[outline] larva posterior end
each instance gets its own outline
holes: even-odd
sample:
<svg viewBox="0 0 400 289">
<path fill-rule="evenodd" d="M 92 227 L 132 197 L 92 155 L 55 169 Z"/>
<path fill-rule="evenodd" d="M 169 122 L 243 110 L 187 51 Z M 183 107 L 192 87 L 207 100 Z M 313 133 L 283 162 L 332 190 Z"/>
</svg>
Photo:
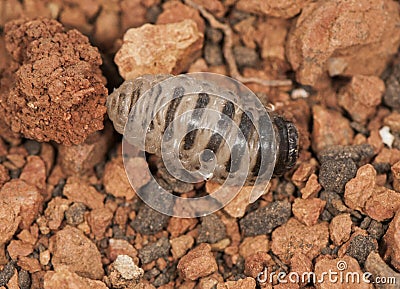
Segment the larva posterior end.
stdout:
<svg viewBox="0 0 400 289">
<path fill-rule="evenodd" d="M 298 156 L 298 132 L 296 127 L 293 122 L 287 121 L 283 117 L 279 116 L 274 116 L 273 121 L 275 128 L 276 137 L 277 145 L 277 156 L 273 176 L 280 176 L 291 169 L 296 163 Z"/>
</svg>

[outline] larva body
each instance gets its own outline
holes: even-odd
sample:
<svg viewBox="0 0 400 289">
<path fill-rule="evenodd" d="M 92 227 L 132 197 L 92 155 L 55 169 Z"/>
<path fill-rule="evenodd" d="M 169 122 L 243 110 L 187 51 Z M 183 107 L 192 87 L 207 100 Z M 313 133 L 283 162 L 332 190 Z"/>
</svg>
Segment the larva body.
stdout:
<svg viewBox="0 0 400 289">
<path fill-rule="evenodd" d="M 140 140 L 129 135 L 143 136 L 144 148 L 147 152 L 162 156 L 168 160 L 179 159 L 182 168 L 188 171 L 199 171 L 204 179 L 212 178 L 223 183 L 228 177 L 243 175 L 247 184 L 251 184 L 260 176 L 282 175 L 296 163 L 298 151 L 298 135 L 294 124 L 285 120 L 279 116 L 268 113 L 262 113 L 265 109 L 258 100 L 254 102 L 247 94 L 231 83 L 232 89 L 220 88 L 221 83 L 216 84 L 203 79 L 196 79 L 187 74 L 176 77 L 169 75 L 145 75 L 130 81 L 126 81 L 107 98 L 108 114 L 118 132 L 124 135 L 130 143 L 140 145 Z M 206 175 L 210 168 L 212 166 L 213 175 Z"/>
</svg>

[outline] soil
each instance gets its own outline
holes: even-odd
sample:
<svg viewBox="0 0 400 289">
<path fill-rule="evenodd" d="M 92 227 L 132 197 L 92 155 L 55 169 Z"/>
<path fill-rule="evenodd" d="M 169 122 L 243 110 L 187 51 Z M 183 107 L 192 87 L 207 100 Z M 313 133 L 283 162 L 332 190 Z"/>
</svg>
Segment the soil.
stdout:
<svg viewBox="0 0 400 289">
<path fill-rule="evenodd" d="M 0 289 L 105 288 L 255 289 L 400 288 L 400 55 L 399 2 L 391 0 L 334 1 L 202 0 L 92 0 L 88 1 L 66 0 L 0 0 Z M 186 219 L 166 216 L 152 209 L 141 201 L 125 176 L 120 135 L 114 130 L 106 112 L 106 98 L 124 79 L 148 73 L 184 73 L 189 71 L 214 72 L 234 77 L 252 89 L 266 106 L 273 104 L 277 113 L 294 122 L 299 132 L 299 158 L 294 168 L 280 177 L 272 179 L 266 193 L 251 205 L 246 201 L 252 188 L 244 187 L 227 207 L 208 216 Z M 395 277 L 398 284 L 348 283 L 290 281 L 287 275 L 314 271 L 318 276 L 330 270 L 344 272 L 371 273 L 371 282 L 377 277 Z M 188 197 L 214 192 L 219 185 L 210 181 L 192 186 L 172 179 L 158 158 L 149 156 L 152 173 L 162 185 L 177 194 Z M 139 161 L 131 166 L 138 175 L 137 183 L 143 185 L 149 181 L 149 175 L 140 174 L 145 163 Z M 266 272 L 276 272 L 274 277 L 265 281 L 257 277 Z"/>
</svg>

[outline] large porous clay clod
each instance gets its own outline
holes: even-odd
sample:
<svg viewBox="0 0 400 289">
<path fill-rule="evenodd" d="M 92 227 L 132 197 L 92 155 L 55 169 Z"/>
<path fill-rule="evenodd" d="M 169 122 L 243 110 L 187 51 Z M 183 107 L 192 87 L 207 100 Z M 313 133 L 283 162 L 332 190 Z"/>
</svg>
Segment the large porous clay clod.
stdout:
<svg viewBox="0 0 400 289">
<path fill-rule="evenodd" d="M 41 141 L 48 141 L 52 140 L 67 145 L 82 143 L 89 134 L 103 128 L 103 120 L 106 109 L 104 105 L 107 93 L 103 76 L 99 67 L 102 62 L 97 48 L 91 46 L 87 37 L 76 30 L 65 31 L 62 25 L 55 20 L 45 19 L 38 19 L 34 20 L 18 20 L 7 23 L 5 29 L 6 48 L 11 56 L 14 69 L 7 74 L 11 77 L 1 80 L 10 83 L 9 90 L 0 93 L 0 116 L 10 127 L 13 132 L 20 133 L 25 137 Z"/>
</svg>

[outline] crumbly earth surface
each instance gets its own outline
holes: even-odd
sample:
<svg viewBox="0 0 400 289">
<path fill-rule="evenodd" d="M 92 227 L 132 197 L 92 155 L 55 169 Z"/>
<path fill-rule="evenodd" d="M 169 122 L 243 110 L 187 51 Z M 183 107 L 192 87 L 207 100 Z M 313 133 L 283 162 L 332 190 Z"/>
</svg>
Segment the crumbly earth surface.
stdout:
<svg viewBox="0 0 400 289">
<path fill-rule="evenodd" d="M 400 57 L 399 1 L 390 0 L 316 0 L 277 1 L 267 0 L 236 1 L 200 0 L 88 0 L 0 0 L 0 289 L 107 288 L 150 289 L 253 289 L 257 288 L 280 289 L 397 289 L 400 282 Z M 294 168 L 281 177 L 272 179 L 264 194 L 253 204 L 247 203 L 252 187 L 245 186 L 227 207 L 208 216 L 186 219 L 166 216 L 154 210 L 141 201 L 125 174 L 120 136 L 113 130 L 104 105 L 107 94 L 120 85 L 123 75 L 138 75 L 155 71 L 163 73 L 210 72 L 243 77 L 243 82 L 258 95 L 263 104 L 274 104 L 276 111 L 295 123 L 299 131 L 299 158 Z M 177 194 L 189 197 L 214 192 L 221 185 L 211 182 L 189 185 L 171 180 L 160 160 L 150 155 L 147 159 L 153 174 L 160 184 Z M 301 273 L 315 273 L 319 279 L 329 271 L 361 275 L 369 271 L 372 282 L 383 277 L 392 279 L 384 284 L 362 282 L 334 283 L 325 278 L 323 282 L 301 280 Z M 147 166 L 143 160 L 131 163 L 137 183 L 149 192 Z M 264 80 L 292 80 L 292 85 L 266 86 Z M 130 49 L 121 49 L 127 29 Z M 138 65 L 149 58 L 156 66 Z M 181 37 L 174 38 L 164 31 L 172 31 Z M 160 43 L 174 51 L 170 56 Z"/>
<path fill-rule="evenodd" d="M 6 71 L 7 77 L 2 79 L 2 83 L 9 81 L 10 89 L 1 93 L 0 109 L 3 119 L 14 133 L 21 133 L 24 137 L 43 142 L 52 140 L 65 145 L 80 144 L 93 132 L 103 128 L 103 119 L 105 111 L 104 105 L 107 92 L 104 79 L 99 68 L 102 62 L 97 49 L 89 44 L 88 38 L 76 30 L 65 31 L 62 25 L 55 20 L 43 19 L 36 20 L 17 20 L 9 22 L 4 26 L 5 42 L 6 48 L 14 63 L 12 71 Z"/>
</svg>

